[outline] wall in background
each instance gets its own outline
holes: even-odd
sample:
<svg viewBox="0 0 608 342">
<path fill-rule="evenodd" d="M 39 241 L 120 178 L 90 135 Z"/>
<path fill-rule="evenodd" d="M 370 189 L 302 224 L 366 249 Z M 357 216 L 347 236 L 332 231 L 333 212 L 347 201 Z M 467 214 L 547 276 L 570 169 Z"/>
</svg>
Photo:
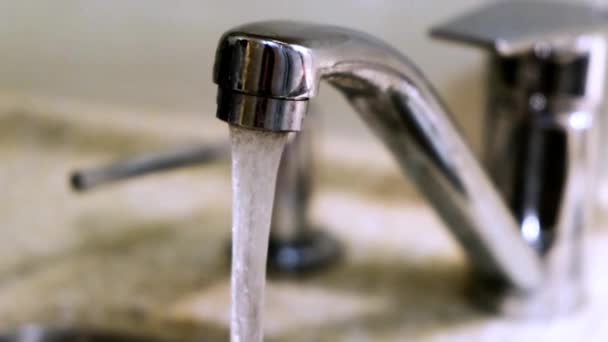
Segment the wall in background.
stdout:
<svg viewBox="0 0 608 342">
<path fill-rule="evenodd" d="M 415 60 L 438 87 L 455 110 L 465 116 L 477 115 L 480 107 L 481 53 L 473 49 L 431 40 L 427 34 L 429 27 L 479 4 L 483 0 L 367 0 L 345 1 L 312 0 L 304 1 L 262 0 L 257 1 L 195 0 L 162 1 L 158 0 L 107 1 L 103 0 L 59 0 L 51 1 L 22 0 L 0 2 L 0 91 L 6 91 L 73 98 L 92 103 L 107 103 L 145 109 L 203 113 L 211 116 L 214 112 L 215 88 L 210 79 L 215 47 L 221 32 L 244 22 L 268 19 L 293 19 L 347 26 L 369 32 L 391 43 Z M 325 86 L 318 102 L 331 117 L 350 115 L 350 110 L 334 91 Z"/>
<path fill-rule="evenodd" d="M 429 27 L 482 4 L 484 0 L 351 0 L 334 1 L 320 0 L 295 1 L 273 0 L 243 1 L 217 0 L 141 0 L 119 1 L 93 0 L 61 0 L 49 1 L 22 0 L 0 2 L 0 91 L 65 97 L 86 102 L 126 106 L 143 111 L 197 112 L 203 115 L 214 115 L 215 88 L 210 79 L 216 42 L 223 31 L 244 22 L 268 19 L 285 19 L 302 20 L 346 26 L 366 31 L 390 42 L 416 62 L 436 86 L 474 141 L 478 139 L 483 95 L 483 52 L 473 49 L 430 39 L 427 34 Z M 328 126 L 351 111 L 335 92 L 324 86 L 318 102 L 327 114 L 324 120 Z M 353 128 L 337 129 L 344 134 L 359 134 L 357 119 L 353 119 Z"/>
</svg>

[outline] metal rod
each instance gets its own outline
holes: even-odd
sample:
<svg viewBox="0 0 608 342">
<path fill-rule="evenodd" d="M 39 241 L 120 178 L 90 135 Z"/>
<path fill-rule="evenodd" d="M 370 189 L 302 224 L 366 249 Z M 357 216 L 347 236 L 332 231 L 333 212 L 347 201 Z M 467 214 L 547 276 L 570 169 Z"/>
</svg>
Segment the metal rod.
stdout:
<svg viewBox="0 0 608 342">
<path fill-rule="evenodd" d="M 191 147 L 184 147 L 168 151 L 146 154 L 129 158 L 103 166 L 73 172 L 70 178 L 70 183 L 73 189 L 79 191 L 87 191 L 98 186 L 152 173 L 161 172 L 197 164 L 203 164 L 215 161 L 219 159 L 226 158 L 229 154 L 228 143 L 213 145 L 202 145 Z"/>
</svg>

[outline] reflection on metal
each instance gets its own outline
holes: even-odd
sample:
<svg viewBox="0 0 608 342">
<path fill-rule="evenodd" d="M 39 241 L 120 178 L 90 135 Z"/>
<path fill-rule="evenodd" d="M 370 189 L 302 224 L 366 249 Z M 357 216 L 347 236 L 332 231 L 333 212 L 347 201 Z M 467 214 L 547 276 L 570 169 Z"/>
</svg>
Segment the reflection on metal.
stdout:
<svg viewBox="0 0 608 342">
<path fill-rule="evenodd" d="M 497 52 L 503 56 L 519 55 L 534 50 L 550 50 L 552 46 L 562 43 L 568 44 L 571 39 L 578 36 L 601 33 L 606 29 L 606 13 L 597 7 L 581 4 L 561 2 L 550 3 L 538 1 L 520 0 L 511 1 L 497 1 L 478 10 L 455 19 L 443 25 L 435 27 L 431 32 L 434 36 L 484 47 Z"/>
<path fill-rule="evenodd" d="M 484 159 L 490 175 L 520 223 L 522 235 L 542 256 L 545 275 L 542 291 L 528 301 L 526 308 L 531 311 L 556 313 L 573 311 L 583 300 L 581 277 L 581 240 L 582 230 L 586 224 L 592 196 L 589 192 L 594 176 L 595 162 L 592 128 L 594 118 L 602 102 L 606 56 L 606 42 L 604 37 L 589 35 L 572 38 L 569 45 L 564 40 L 540 54 L 533 50 L 506 57 L 494 52 L 490 58 L 489 98 L 487 110 Z M 538 98 L 542 98 L 543 105 L 533 105 L 539 103 Z"/>
<path fill-rule="evenodd" d="M 540 238 L 541 232 L 540 223 L 536 214 L 529 214 L 524 217 L 522 224 L 522 235 L 527 242 L 534 244 Z"/>
<path fill-rule="evenodd" d="M 485 167 L 477 161 L 436 92 L 412 62 L 387 44 L 367 34 L 338 27 L 291 22 L 262 22 L 241 26 L 227 32 L 220 40 L 216 54 L 214 80 L 219 87 L 217 117 L 229 123 L 252 129 L 275 131 L 300 131 L 308 100 L 316 95 L 320 80 L 325 80 L 342 92 L 352 105 L 392 152 L 404 171 L 434 207 L 468 253 L 476 275 L 486 283 L 478 284 L 495 302 L 495 308 L 513 313 L 548 315 L 571 311 L 580 301 L 580 244 L 592 159 L 588 132 L 602 95 L 606 46 L 603 36 L 553 34 L 553 22 L 512 25 L 521 16 L 529 18 L 525 12 L 537 10 L 515 2 L 504 2 L 491 8 L 434 31 L 436 35 L 478 43 L 491 49 L 491 91 L 488 109 Z M 571 25 L 567 32 L 594 31 L 600 23 L 595 16 L 584 24 L 578 21 L 590 14 L 581 9 L 557 4 L 544 4 L 544 8 Z M 504 27 L 494 16 L 501 12 L 515 29 L 502 35 L 491 26 Z M 476 37 L 474 28 L 483 32 Z"/>
<path fill-rule="evenodd" d="M 221 89 L 221 96 L 233 92 L 288 101 L 302 101 L 316 94 L 319 79 L 324 78 L 341 91 L 390 148 L 406 172 L 412 176 L 422 193 L 426 195 L 467 248 L 478 268 L 486 272 L 499 274 L 523 291 L 534 289 L 541 283 L 542 275 L 540 260 L 518 234 L 515 220 L 453 124 L 448 113 L 426 80 L 406 58 L 382 42 L 365 34 L 341 28 L 286 22 L 267 22 L 244 26 L 229 32 L 221 39 L 217 54 L 215 80 Z M 218 100 L 218 117 L 234 124 L 256 129 L 293 131 L 295 126 L 274 124 L 293 121 L 281 116 L 290 114 L 259 107 L 255 111 L 238 109 L 238 103 L 226 107 L 224 100 Z"/>
</svg>

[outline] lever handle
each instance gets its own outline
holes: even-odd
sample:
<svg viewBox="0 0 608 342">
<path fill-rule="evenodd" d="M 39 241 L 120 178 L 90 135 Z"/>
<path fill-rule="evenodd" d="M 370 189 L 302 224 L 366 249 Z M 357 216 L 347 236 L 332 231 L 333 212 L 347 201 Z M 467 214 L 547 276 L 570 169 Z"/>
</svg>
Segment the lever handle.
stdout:
<svg viewBox="0 0 608 342">
<path fill-rule="evenodd" d="M 103 166 L 76 171 L 71 174 L 70 181 L 71 186 L 74 190 L 81 191 L 85 191 L 101 185 L 127 179 L 152 173 L 171 170 L 177 168 L 198 164 L 208 163 L 229 156 L 229 144 L 225 143 L 215 145 L 209 146 L 209 145 L 189 147 L 184 147 L 168 151 L 145 154 L 126 159 Z"/>
<path fill-rule="evenodd" d="M 493 50 L 503 56 L 509 56 L 532 50 L 537 43 L 558 43 L 566 39 L 572 39 L 582 35 L 602 33 L 608 26 L 608 15 L 596 6 L 588 4 L 577 4 L 524 1 L 502 1 L 491 4 L 432 29 L 431 34 L 435 37 L 479 46 Z"/>
</svg>

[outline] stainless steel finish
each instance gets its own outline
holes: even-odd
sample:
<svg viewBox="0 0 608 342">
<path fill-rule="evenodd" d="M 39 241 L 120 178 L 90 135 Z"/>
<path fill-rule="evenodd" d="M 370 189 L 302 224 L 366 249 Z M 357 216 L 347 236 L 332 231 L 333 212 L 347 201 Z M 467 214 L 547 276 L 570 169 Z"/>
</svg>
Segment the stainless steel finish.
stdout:
<svg viewBox="0 0 608 342">
<path fill-rule="evenodd" d="M 437 27 L 432 30 L 432 34 L 437 37 L 480 46 L 496 51 L 502 56 L 516 55 L 534 50 L 540 44 L 551 46 L 559 45 L 563 43 L 568 44 L 579 36 L 605 32 L 607 21 L 607 13 L 596 6 L 579 4 L 552 2 L 552 3 L 524 0 L 514 1 L 498 1 Z"/>
<path fill-rule="evenodd" d="M 575 40 L 576 48 L 566 48 L 562 45 L 540 53 L 532 51 L 507 58 L 493 53 L 490 63 L 490 100 L 488 104 L 485 140 L 485 163 L 493 180 L 515 215 L 520 225 L 522 237 L 542 255 L 545 274 L 542 290 L 524 303 L 518 303 L 518 309 L 540 315 L 566 313 L 576 309 L 583 299 L 582 283 L 582 234 L 588 218 L 588 211 L 592 206 L 593 195 L 588 193 L 595 171 L 594 135 L 591 130 L 601 103 L 603 93 L 606 56 L 606 40 L 599 36 L 583 36 Z M 497 306 L 508 305 L 508 297 L 497 295 Z"/>
<path fill-rule="evenodd" d="M 561 218 L 556 217 L 568 187 L 581 185 L 569 183 L 589 177 L 585 173 L 591 171 L 588 164 L 593 162 L 589 149 L 593 147 L 590 132 L 601 102 L 601 94 L 597 91 L 603 89 L 604 62 L 606 57 L 606 45 L 603 37 L 584 37 L 589 49 L 587 53 L 573 54 L 568 51 L 555 50 L 546 56 L 530 53 L 508 58 L 493 54 L 490 63 L 491 78 L 489 84 L 490 93 L 485 141 L 485 163 L 494 181 L 510 204 L 520 222 L 532 219 L 545 229 L 549 229 Z M 522 232 L 524 238 L 544 253 L 555 237 L 552 231 L 537 231 Z M 572 203 L 575 207 L 585 202 L 585 196 Z"/>
<path fill-rule="evenodd" d="M 265 22 L 241 26 L 226 33 L 219 42 L 214 77 L 219 89 L 217 117 L 231 123 L 255 129 L 290 131 L 298 130 L 295 126 L 273 124 L 279 122 L 296 122 L 303 114 L 297 110 L 293 118 L 284 118 L 264 107 L 245 109 L 238 103 L 226 103 L 238 93 L 281 101 L 303 101 L 315 95 L 320 80 L 324 79 L 341 91 L 393 153 L 400 165 L 431 203 L 462 244 L 479 272 L 503 279 L 521 293 L 529 293 L 540 286 L 545 276 L 539 256 L 519 235 L 517 222 L 455 126 L 449 113 L 426 79 L 408 59 L 386 44 L 366 34 L 338 27 L 288 22 Z M 281 115 L 291 115 L 287 110 Z"/>
<path fill-rule="evenodd" d="M 432 30 L 436 37 L 473 44 L 490 49 L 489 76 L 489 96 L 484 144 L 484 161 L 492 179 L 509 205 L 519 224 L 522 238 L 535 248 L 542 258 L 545 275 L 542 285 L 534 294 L 523 299 L 508 294 L 509 287 L 498 283 L 491 287 L 485 286 L 484 300 L 502 311 L 516 311 L 543 316 L 567 313 L 578 307 L 584 296 L 582 280 L 582 231 L 587 224 L 592 196 L 589 192 L 596 168 L 594 122 L 603 97 L 606 59 L 606 38 L 598 33 L 608 25 L 606 15 L 593 6 L 553 3 L 515 2 L 497 3 Z"/>
<path fill-rule="evenodd" d="M 222 107 L 222 119 L 231 122 L 236 125 L 247 127 L 254 127 L 267 128 L 273 131 L 300 131 L 303 118 L 307 110 L 308 101 L 276 99 L 256 96 L 252 96 L 238 92 L 230 91 L 222 94 L 221 89 L 218 93 L 218 105 Z M 264 115 L 251 115 L 249 114 L 263 111 Z"/>
<path fill-rule="evenodd" d="M 324 79 L 341 91 L 392 152 L 404 171 L 435 208 L 469 255 L 476 280 L 474 296 L 499 311 L 529 316 L 550 316 L 570 312 L 583 300 L 581 250 L 582 230 L 585 225 L 594 159 L 592 126 L 603 94 L 606 57 L 606 39 L 598 34 L 608 20 L 588 6 L 510 1 L 499 2 L 433 30 L 435 36 L 490 48 L 490 99 L 488 106 L 484 159 L 489 175 L 484 171 L 453 123 L 450 114 L 426 79 L 408 59 L 386 44 L 366 34 L 338 27 L 290 22 L 261 22 L 238 27 L 222 36 L 217 50 L 214 80 L 218 85 L 218 118 L 243 127 L 276 131 L 300 131 L 306 105 L 294 106 L 294 102 L 305 102 L 316 95 L 320 80 Z M 255 98 L 256 103 L 273 102 L 273 106 L 246 106 L 232 99 L 237 95 Z"/>
<path fill-rule="evenodd" d="M 225 143 L 215 146 L 202 146 L 186 147 L 163 152 L 152 153 L 130 158 L 109 164 L 104 166 L 81 170 L 73 172 L 70 179 L 73 189 L 80 191 L 90 190 L 95 187 L 102 185 L 152 173 L 170 170 L 177 168 L 198 164 L 208 163 L 229 156 L 229 149 Z"/>
</svg>

